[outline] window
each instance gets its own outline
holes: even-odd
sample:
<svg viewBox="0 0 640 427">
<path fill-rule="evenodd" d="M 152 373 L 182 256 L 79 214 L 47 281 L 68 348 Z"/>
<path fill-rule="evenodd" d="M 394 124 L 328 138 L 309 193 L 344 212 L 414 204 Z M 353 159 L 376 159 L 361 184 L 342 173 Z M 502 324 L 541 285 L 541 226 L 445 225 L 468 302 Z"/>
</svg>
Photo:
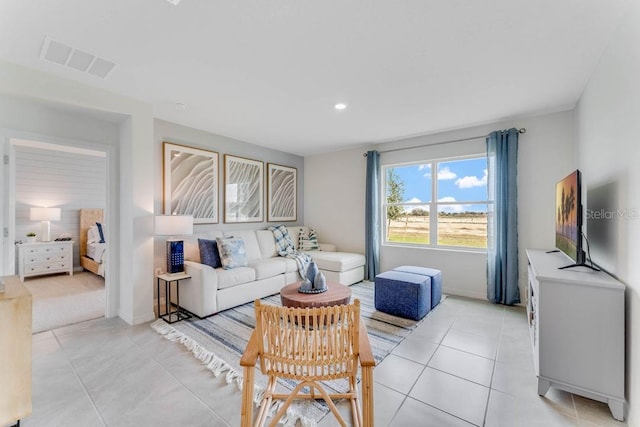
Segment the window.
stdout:
<svg viewBox="0 0 640 427">
<path fill-rule="evenodd" d="M 449 247 L 487 248 L 487 211 L 491 203 L 488 199 L 487 184 L 487 160 L 485 156 L 480 156 L 455 159 L 437 160 L 407 164 L 383 166 L 383 183 L 385 190 L 383 213 L 385 236 L 385 242 L 390 243 Z"/>
</svg>

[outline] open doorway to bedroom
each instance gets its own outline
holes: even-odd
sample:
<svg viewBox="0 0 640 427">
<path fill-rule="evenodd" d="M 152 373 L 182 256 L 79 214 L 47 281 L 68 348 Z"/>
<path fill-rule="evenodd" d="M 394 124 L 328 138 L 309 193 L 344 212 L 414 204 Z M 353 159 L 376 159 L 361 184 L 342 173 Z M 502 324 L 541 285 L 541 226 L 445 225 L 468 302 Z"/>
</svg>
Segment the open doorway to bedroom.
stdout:
<svg viewBox="0 0 640 427">
<path fill-rule="evenodd" d="M 44 331 L 104 316 L 106 304 L 105 276 L 108 250 L 107 229 L 107 152 L 78 146 L 27 139 L 10 138 L 4 152 L 9 154 L 9 177 L 4 188 L 9 199 L 6 221 L 10 241 L 16 243 L 9 248 L 9 258 L 15 261 L 4 274 L 17 274 L 33 295 L 33 333 Z M 40 208 L 53 208 L 47 237 L 46 227 L 35 212 L 41 212 Z M 69 263 L 74 274 L 69 274 L 65 263 Z M 29 234 L 37 234 L 34 240 Z"/>
</svg>

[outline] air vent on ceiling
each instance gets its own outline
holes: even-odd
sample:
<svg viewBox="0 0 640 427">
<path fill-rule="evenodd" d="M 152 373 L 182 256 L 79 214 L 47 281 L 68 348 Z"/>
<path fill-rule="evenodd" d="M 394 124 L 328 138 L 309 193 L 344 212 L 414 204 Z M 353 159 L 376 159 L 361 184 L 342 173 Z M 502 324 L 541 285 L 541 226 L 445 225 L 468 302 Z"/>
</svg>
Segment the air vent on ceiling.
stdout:
<svg viewBox="0 0 640 427">
<path fill-rule="evenodd" d="M 95 55 L 72 47 L 48 37 L 46 37 L 41 52 L 40 59 L 46 60 L 84 72 L 101 78 L 106 79 L 111 71 L 115 68 L 115 63 L 99 57 Z"/>
</svg>

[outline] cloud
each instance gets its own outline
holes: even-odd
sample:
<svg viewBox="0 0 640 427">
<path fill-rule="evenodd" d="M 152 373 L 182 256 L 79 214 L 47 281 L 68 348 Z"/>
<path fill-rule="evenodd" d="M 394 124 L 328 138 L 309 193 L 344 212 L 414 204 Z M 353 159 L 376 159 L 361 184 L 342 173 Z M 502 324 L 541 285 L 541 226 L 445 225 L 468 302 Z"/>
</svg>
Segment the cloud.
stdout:
<svg viewBox="0 0 640 427">
<path fill-rule="evenodd" d="M 443 168 L 438 170 L 438 180 L 451 180 L 456 178 L 458 176 L 447 167 L 443 167 Z"/>
<path fill-rule="evenodd" d="M 455 182 L 458 188 L 463 189 L 477 187 L 486 186 L 487 184 L 488 173 L 487 169 L 484 169 L 483 177 L 479 179 L 478 177 L 474 176 L 466 176 L 462 178 L 457 179 Z"/>
<path fill-rule="evenodd" d="M 427 178 L 431 178 L 431 165 L 429 164 L 422 164 L 418 166 L 418 170 L 421 171 L 426 169 L 427 171 L 428 172 L 424 173 L 423 177 Z"/>
<path fill-rule="evenodd" d="M 464 212 L 468 205 L 455 204 L 455 205 L 438 206 L 438 211 L 440 212 L 453 213 L 457 213 Z M 446 196 L 437 200 L 439 202 L 456 202 L 455 198 L 451 196 Z"/>
</svg>

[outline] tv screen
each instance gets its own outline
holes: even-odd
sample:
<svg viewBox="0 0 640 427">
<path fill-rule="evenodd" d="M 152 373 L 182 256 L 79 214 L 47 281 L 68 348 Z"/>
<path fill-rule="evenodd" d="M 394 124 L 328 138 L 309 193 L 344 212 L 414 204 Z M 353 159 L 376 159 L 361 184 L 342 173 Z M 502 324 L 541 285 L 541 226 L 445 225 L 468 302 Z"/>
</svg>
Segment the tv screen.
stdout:
<svg viewBox="0 0 640 427">
<path fill-rule="evenodd" d="M 557 183 L 556 188 L 556 217 L 555 221 L 556 237 L 556 248 L 568 255 L 576 264 L 580 264 L 584 263 L 582 247 L 582 226 L 581 181 L 581 174 L 579 170 L 576 170 Z"/>
</svg>

